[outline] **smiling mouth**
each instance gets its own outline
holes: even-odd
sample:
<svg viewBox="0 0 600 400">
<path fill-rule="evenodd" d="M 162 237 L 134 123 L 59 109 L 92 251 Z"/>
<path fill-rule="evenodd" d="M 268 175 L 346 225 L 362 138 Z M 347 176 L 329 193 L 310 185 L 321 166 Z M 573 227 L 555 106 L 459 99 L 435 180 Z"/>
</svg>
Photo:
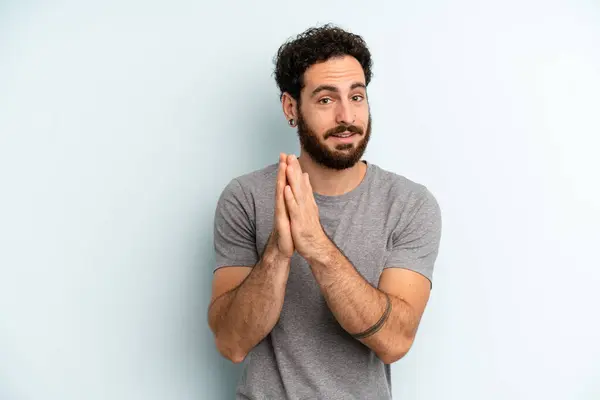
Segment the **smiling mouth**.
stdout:
<svg viewBox="0 0 600 400">
<path fill-rule="evenodd" d="M 331 136 L 339 138 L 346 138 L 350 137 L 354 135 L 356 135 L 357 134 L 353 132 L 349 132 L 347 131 L 342 133 L 336 134 L 332 134 Z"/>
</svg>

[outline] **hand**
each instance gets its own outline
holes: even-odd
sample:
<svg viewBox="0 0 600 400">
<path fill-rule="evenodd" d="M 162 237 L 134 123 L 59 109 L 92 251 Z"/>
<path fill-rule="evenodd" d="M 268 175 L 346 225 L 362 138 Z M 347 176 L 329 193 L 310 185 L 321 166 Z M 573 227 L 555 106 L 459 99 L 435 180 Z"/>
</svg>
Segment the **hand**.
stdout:
<svg viewBox="0 0 600 400">
<path fill-rule="evenodd" d="M 280 255 L 287 258 L 291 258 L 294 252 L 294 245 L 291 233 L 289 216 L 286 207 L 284 196 L 284 191 L 287 181 L 286 176 L 287 162 L 286 163 L 287 155 L 281 152 L 279 160 L 279 166 L 277 176 L 275 195 L 275 203 L 274 224 L 269 243 L 270 247 L 276 249 Z"/>
<path fill-rule="evenodd" d="M 286 174 L 288 183 L 285 187 L 284 195 L 290 222 L 291 234 L 294 245 L 299 254 L 309 261 L 312 257 L 321 249 L 328 239 L 324 231 L 320 222 L 318 207 L 314 198 L 312 186 L 311 186 L 308 173 L 303 173 L 297 158 L 293 155 L 287 156 L 287 163 Z"/>
</svg>

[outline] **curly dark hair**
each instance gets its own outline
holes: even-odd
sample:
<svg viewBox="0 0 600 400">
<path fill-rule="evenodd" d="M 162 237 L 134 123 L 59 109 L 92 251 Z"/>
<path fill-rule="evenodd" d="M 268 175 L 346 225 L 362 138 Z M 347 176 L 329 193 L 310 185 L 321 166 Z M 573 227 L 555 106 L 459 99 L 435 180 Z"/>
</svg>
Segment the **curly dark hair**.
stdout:
<svg viewBox="0 0 600 400">
<path fill-rule="evenodd" d="M 303 77 L 306 70 L 314 64 L 325 61 L 331 58 L 347 55 L 357 58 L 363 69 L 367 86 L 372 78 L 372 61 L 370 52 L 362 37 L 330 24 L 309 28 L 295 38 L 287 41 L 280 47 L 275 58 L 275 79 L 280 91 L 280 98 L 286 91 L 296 100 L 300 101 L 300 93 L 304 85 Z"/>
</svg>

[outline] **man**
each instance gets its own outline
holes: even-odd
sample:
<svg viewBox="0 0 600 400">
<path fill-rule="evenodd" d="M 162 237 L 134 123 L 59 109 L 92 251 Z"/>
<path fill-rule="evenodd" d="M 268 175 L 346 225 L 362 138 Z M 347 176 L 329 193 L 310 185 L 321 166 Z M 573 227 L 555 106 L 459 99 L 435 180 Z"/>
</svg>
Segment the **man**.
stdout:
<svg viewBox="0 0 600 400">
<path fill-rule="evenodd" d="M 441 220 L 439 205 L 427 188 L 361 159 L 371 135 L 371 119 L 366 89 L 371 77 L 371 55 L 361 37 L 329 25 L 308 30 L 280 47 L 276 60 L 275 78 L 280 89 L 283 111 L 290 125 L 297 128 L 301 146 L 300 156 L 280 154 L 279 162 L 231 180 L 221 194 L 216 209 L 214 231 L 216 258 L 209 321 L 219 352 L 235 363 L 246 362 L 237 389 L 237 399 L 391 399 L 390 365 L 409 352 L 430 293 L 432 274 L 441 235 Z"/>
</svg>

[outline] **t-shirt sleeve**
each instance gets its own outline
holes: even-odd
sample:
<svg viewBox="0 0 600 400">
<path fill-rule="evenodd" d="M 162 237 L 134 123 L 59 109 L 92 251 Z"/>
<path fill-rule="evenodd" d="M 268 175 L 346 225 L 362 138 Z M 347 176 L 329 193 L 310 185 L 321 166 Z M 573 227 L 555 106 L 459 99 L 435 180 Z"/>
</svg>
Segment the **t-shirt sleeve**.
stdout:
<svg viewBox="0 0 600 400">
<path fill-rule="evenodd" d="M 412 270 L 426 276 L 432 282 L 433 271 L 439 248 L 442 227 L 441 212 L 438 202 L 429 190 L 425 189 L 420 198 L 408 212 L 408 223 L 400 223 L 392 233 L 392 251 L 386 262 L 384 268 L 396 267 Z"/>
<path fill-rule="evenodd" d="M 214 219 L 214 244 L 216 263 L 213 272 L 224 266 L 254 266 L 258 261 L 258 256 L 256 248 L 256 237 L 253 208 L 247 199 L 246 195 L 237 179 L 233 179 L 225 188 L 218 199 Z"/>
</svg>

